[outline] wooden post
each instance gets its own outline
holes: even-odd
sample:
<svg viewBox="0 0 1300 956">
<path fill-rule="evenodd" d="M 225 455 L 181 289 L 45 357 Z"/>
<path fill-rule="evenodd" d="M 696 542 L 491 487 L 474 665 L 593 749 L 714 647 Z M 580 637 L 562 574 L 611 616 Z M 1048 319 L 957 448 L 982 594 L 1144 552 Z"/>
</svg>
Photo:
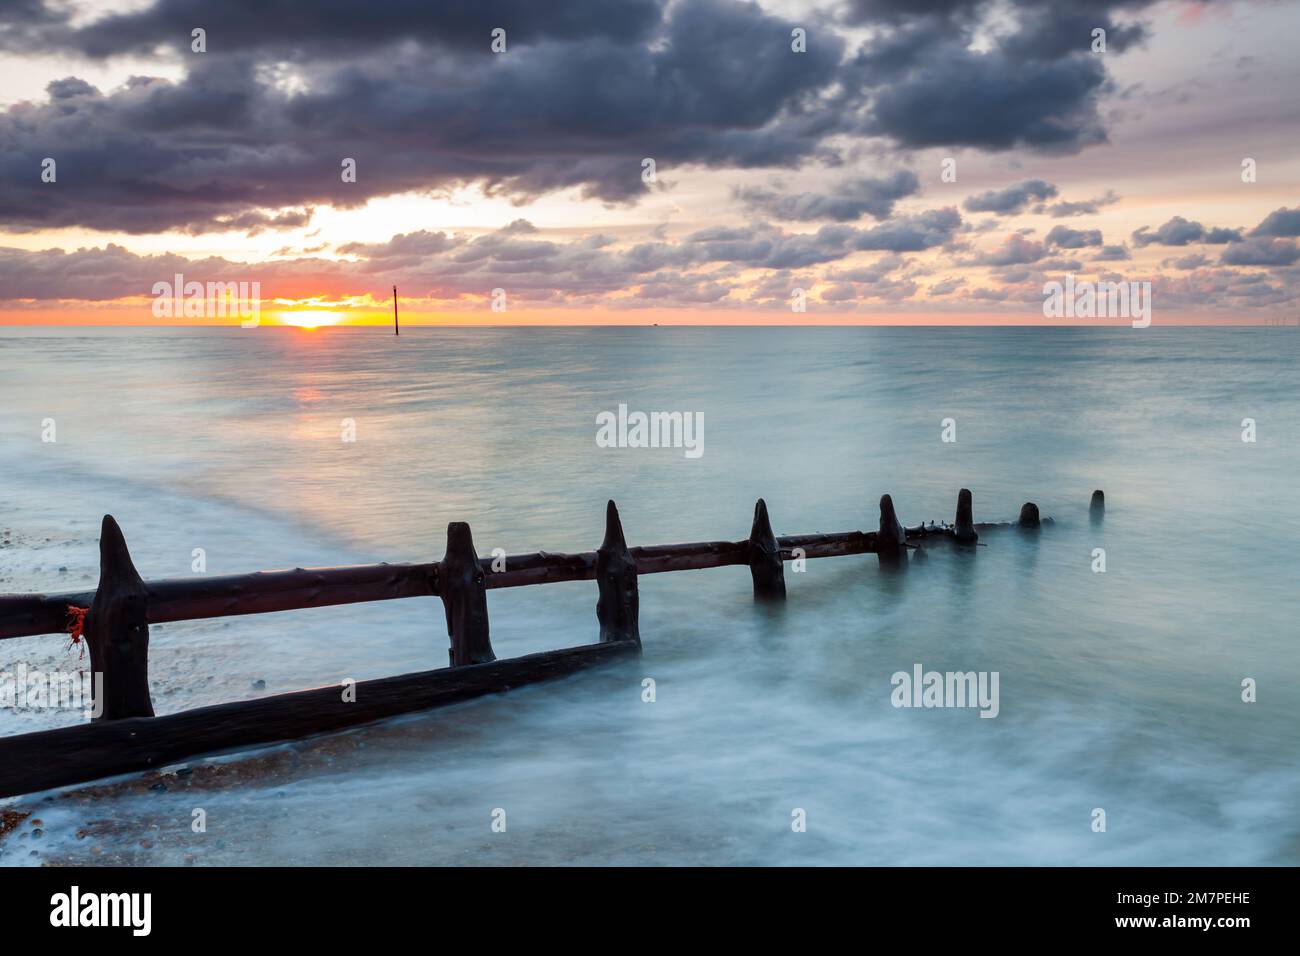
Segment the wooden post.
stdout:
<svg viewBox="0 0 1300 956">
<path fill-rule="evenodd" d="M 1041 522 L 1038 506 L 1032 502 L 1026 502 L 1021 509 L 1018 521 L 1019 527 L 1025 529 L 1036 529 L 1040 528 Z"/>
<path fill-rule="evenodd" d="M 100 540 L 100 577 L 97 591 L 86 616 L 84 636 L 90 652 L 92 683 L 96 697 L 94 704 L 96 719 L 105 720 L 154 716 L 148 684 L 148 647 L 149 639 L 147 593 L 145 585 L 133 564 L 121 530 L 112 515 L 104 515 Z"/>
<path fill-rule="evenodd" d="M 1090 515 L 1094 522 L 1100 521 L 1104 517 L 1105 507 L 1105 500 L 1103 491 L 1099 489 L 1093 492 L 1090 504 Z"/>
<path fill-rule="evenodd" d="M 771 525 L 765 501 L 761 498 L 756 502 L 750 536 L 748 540 L 748 562 L 751 572 L 755 599 L 783 600 L 786 594 L 782 554 Z"/>
<path fill-rule="evenodd" d="M 393 289 L 394 326 L 395 332 L 395 336 L 400 336 L 400 331 L 398 318 L 397 288 L 394 284 Z"/>
<path fill-rule="evenodd" d="M 978 539 L 978 535 L 974 528 L 973 518 L 972 495 L 968 489 L 962 488 L 959 492 L 957 508 L 953 532 L 957 542 L 964 544 L 975 544 Z"/>
<path fill-rule="evenodd" d="M 905 530 L 897 518 L 891 496 L 886 494 L 881 496 L 879 504 L 880 512 L 878 531 L 876 536 L 877 554 L 881 564 L 896 565 L 906 560 L 907 547 Z"/>
<path fill-rule="evenodd" d="M 631 640 L 640 645 L 639 624 L 639 596 L 636 564 L 627 546 L 615 502 L 610 499 L 607 504 L 604 540 L 596 555 L 596 572 L 599 594 L 596 610 L 600 628 L 600 643 Z"/>
<path fill-rule="evenodd" d="M 464 522 L 453 522 L 448 525 L 447 551 L 438 568 L 438 590 L 444 604 L 451 645 L 449 653 L 451 666 L 459 666 L 496 661 L 490 642 L 485 576 L 473 544 L 470 526 Z"/>
</svg>

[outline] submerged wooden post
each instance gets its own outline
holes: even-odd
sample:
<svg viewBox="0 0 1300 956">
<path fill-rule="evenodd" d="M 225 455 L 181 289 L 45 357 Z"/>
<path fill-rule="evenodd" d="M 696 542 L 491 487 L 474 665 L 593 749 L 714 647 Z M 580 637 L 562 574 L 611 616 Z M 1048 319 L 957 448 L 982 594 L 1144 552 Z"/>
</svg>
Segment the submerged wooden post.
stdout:
<svg viewBox="0 0 1300 956">
<path fill-rule="evenodd" d="M 147 590 L 131 559 L 121 530 L 112 515 L 104 515 L 100 540 L 100 577 L 98 587 L 85 620 L 84 636 L 90 652 L 95 719 L 108 720 L 154 716 L 148 684 L 148 647 L 149 639 Z"/>
<path fill-rule="evenodd" d="M 748 540 L 748 563 L 751 573 L 755 599 L 783 600 L 786 595 L 783 562 L 780 548 L 773 531 L 764 499 L 760 498 L 756 502 L 750 536 Z"/>
<path fill-rule="evenodd" d="M 605 533 L 603 542 L 596 554 L 596 572 L 599 594 L 596 610 L 600 628 L 600 643 L 631 640 L 640 645 L 639 624 L 639 595 L 636 564 L 627 546 L 615 502 L 610 499 L 607 503 Z"/>
<path fill-rule="evenodd" d="M 1032 502 L 1026 502 L 1022 507 L 1019 515 L 1018 524 L 1020 528 L 1029 529 L 1036 529 L 1041 527 L 1041 521 L 1038 506 Z"/>
<path fill-rule="evenodd" d="M 957 508 L 953 531 L 955 539 L 960 543 L 967 544 L 975 544 L 978 539 L 978 535 L 974 528 L 973 519 L 972 496 L 968 489 L 962 488 L 959 492 Z"/>
<path fill-rule="evenodd" d="M 1105 507 L 1105 503 L 1104 492 L 1099 489 L 1093 492 L 1090 504 L 1090 515 L 1094 522 L 1099 521 L 1104 517 Z"/>
<path fill-rule="evenodd" d="M 876 542 L 878 558 L 881 564 L 898 564 L 906 559 L 907 548 L 905 530 L 897 518 L 891 496 L 887 494 L 881 496 L 879 504 L 880 514 Z"/>
<path fill-rule="evenodd" d="M 470 526 L 464 522 L 453 522 L 448 525 L 447 552 L 438 567 L 438 590 L 444 604 L 451 643 L 449 654 L 452 667 L 496 661 L 490 642 L 485 577 L 473 544 Z"/>
</svg>

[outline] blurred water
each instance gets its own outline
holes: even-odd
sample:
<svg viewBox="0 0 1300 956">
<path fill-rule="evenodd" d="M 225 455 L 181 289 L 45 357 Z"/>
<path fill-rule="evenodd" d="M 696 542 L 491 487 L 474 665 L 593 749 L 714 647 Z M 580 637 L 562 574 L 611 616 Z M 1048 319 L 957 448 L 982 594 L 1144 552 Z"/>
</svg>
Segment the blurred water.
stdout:
<svg viewBox="0 0 1300 956">
<path fill-rule="evenodd" d="M 1234 864 L 1299 862 L 1300 654 L 1296 653 L 1300 336 L 1286 329 L 805 329 L 409 329 L 397 340 L 377 330 L 0 330 L 0 574 L 0 591 L 93 589 L 99 517 L 115 514 L 145 578 L 189 575 L 193 548 L 205 548 L 209 572 L 440 557 L 448 521 L 470 521 L 478 551 L 591 550 L 601 542 L 605 498 L 618 500 L 630 544 L 746 537 L 755 498 L 765 496 L 778 534 L 875 527 L 877 496 L 890 491 L 905 523 L 951 519 L 958 487 L 973 489 L 977 520 L 1013 519 L 1027 499 L 1058 520 L 1036 537 L 1000 531 L 973 554 L 939 549 L 901 575 L 882 575 L 873 556 L 810 561 L 805 574 L 787 573 L 789 601 L 777 609 L 754 605 L 743 567 L 642 578 L 642 661 L 317 741 L 203 762 L 189 777 L 143 778 L 4 802 L 42 821 L 0 841 L 0 863 L 849 863 Z M 435 598 L 154 627 L 150 674 L 157 712 L 445 665 L 445 621 Z M 595 585 L 585 582 L 491 593 L 492 638 L 499 657 L 595 641 Z M 890 675 L 920 662 L 926 669 L 1000 672 L 1000 716 L 890 706 Z M 703 412 L 705 454 L 696 461 L 673 449 L 597 449 L 595 416 L 623 402 L 633 409 Z M 0 643 L 0 667 L 77 667 L 77 651 L 51 636 Z M 79 714 L 2 710 L 0 734 L 79 722 Z M 1092 527 L 1086 510 L 1093 487 L 1107 490 L 1106 522 Z M 1242 678 L 1259 681 L 1258 703 L 1241 702 Z M 193 808 L 207 811 L 208 833 L 191 832 Z M 1258 442 L 1241 442 L 1244 417 L 1257 420 Z M 492 809 L 507 810 L 507 832 L 490 831 Z M 1095 547 L 1107 549 L 1107 573 L 1091 573 Z M 808 832 L 791 832 L 792 809 L 807 811 Z M 941 419 L 952 417 L 958 441 L 940 442 Z M 43 419 L 55 419 L 57 443 L 41 442 Z M 640 700 L 645 676 L 657 681 L 657 701 Z M 1107 833 L 1090 830 L 1096 807 L 1107 811 Z M 357 442 L 340 441 L 345 418 L 356 421 Z"/>
</svg>

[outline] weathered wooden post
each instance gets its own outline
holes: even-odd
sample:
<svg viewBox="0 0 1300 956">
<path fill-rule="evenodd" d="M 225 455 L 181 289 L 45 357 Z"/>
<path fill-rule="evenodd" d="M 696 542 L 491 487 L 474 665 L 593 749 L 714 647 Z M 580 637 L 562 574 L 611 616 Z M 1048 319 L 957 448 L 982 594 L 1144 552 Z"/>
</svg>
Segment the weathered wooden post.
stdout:
<svg viewBox="0 0 1300 956">
<path fill-rule="evenodd" d="M 451 666 L 459 666 L 496 661 L 490 642 L 485 577 L 473 544 L 470 526 L 464 522 L 453 522 L 448 525 L 448 536 L 446 553 L 438 568 L 438 590 L 444 604 L 451 645 L 449 652 Z"/>
<path fill-rule="evenodd" d="M 1041 525 L 1040 513 L 1037 505 L 1032 502 L 1027 502 L 1022 505 L 1018 521 L 1019 527 L 1023 529 L 1038 529 Z"/>
<path fill-rule="evenodd" d="M 973 519 L 972 496 L 968 489 L 962 488 L 959 492 L 957 508 L 953 531 L 956 541 L 963 544 L 975 544 L 978 539 L 978 535 L 974 528 Z"/>
<path fill-rule="evenodd" d="M 607 501 L 605 536 L 603 542 L 596 555 L 596 572 L 599 594 L 596 610 L 600 628 L 600 643 L 631 640 L 640 645 L 639 624 L 639 595 L 636 564 L 627 546 L 619 515 L 614 501 Z"/>
<path fill-rule="evenodd" d="M 760 498 L 756 502 L 750 536 L 748 540 L 748 560 L 755 598 L 766 600 L 783 600 L 786 595 L 783 561 L 780 548 L 773 531 L 764 499 Z"/>
<path fill-rule="evenodd" d="M 1105 510 L 1105 503 L 1104 492 L 1099 489 L 1093 492 L 1090 504 L 1090 517 L 1094 523 L 1099 522 L 1103 519 Z"/>
<path fill-rule="evenodd" d="M 876 542 L 878 558 L 881 564 L 896 565 L 906 560 L 907 548 L 905 530 L 897 518 L 891 496 L 887 494 L 881 496 L 879 504 L 880 514 Z"/>
<path fill-rule="evenodd" d="M 96 719 L 109 720 L 154 716 L 148 684 L 148 647 L 149 639 L 147 590 L 132 561 L 121 530 L 112 515 L 104 515 L 100 540 L 100 578 L 96 593 L 86 617 L 84 635 L 90 653 Z"/>
</svg>

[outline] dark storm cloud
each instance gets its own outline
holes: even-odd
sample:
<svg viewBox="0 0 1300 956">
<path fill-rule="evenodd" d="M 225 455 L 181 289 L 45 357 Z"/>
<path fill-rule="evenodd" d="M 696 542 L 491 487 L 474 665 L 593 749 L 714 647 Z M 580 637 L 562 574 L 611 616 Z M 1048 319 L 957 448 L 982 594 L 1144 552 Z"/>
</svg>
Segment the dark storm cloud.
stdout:
<svg viewBox="0 0 1300 956">
<path fill-rule="evenodd" d="M 31 50 L 42 46 L 47 36 L 63 29 L 65 14 L 39 0 L 0 0 L 0 50 Z"/>
<path fill-rule="evenodd" d="M 1242 229 L 1208 228 L 1199 222 L 1190 221 L 1180 216 L 1174 216 L 1153 232 L 1145 226 L 1133 232 L 1131 238 L 1136 246 L 1143 247 L 1154 244 L 1168 246 L 1184 246 L 1192 243 L 1223 244 L 1239 240 L 1242 234 Z"/>
<path fill-rule="evenodd" d="M 1003 44 L 1010 55 L 1028 58 L 1057 59 L 1082 49 L 1091 51 L 1094 29 L 1105 29 L 1106 53 L 1120 53 L 1144 41 L 1148 34 L 1142 23 L 1120 24 L 1113 18 L 1113 11 L 1126 6 L 1134 10 L 1146 6 L 1145 2 L 1118 3 L 1105 0 L 1023 0 L 1014 4 L 1019 14 L 1020 29 Z"/>
<path fill-rule="evenodd" d="M 860 53 L 853 65 L 854 78 L 873 93 L 871 108 L 860 126 L 863 133 L 886 136 L 907 147 L 973 147 L 988 150 L 1003 150 L 1020 147 L 1051 153 L 1070 153 L 1107 140 L 1097 106 L 1107 78 L 1100 58 L 1085 52 L 1075 52 L 1056 60 L 1024 60 L 999 48 L 985 53 L 969 49 L 964 38 L 937 32 L 902 30 L 899 36 Z"/>
<path fill-rule="evenodd" d="M 974 212 L 991 212 L 1001 215 L 1008 215 L 1021 212 L 1030 202 L 1040 201 L 1057 196 L 1057 188 L 1052 184 L 1040 179 L 1032 179 L 1017 183 L 999 190 L 992 190 L 977 196 L 969 197 L 963 204 L 964 209 Z"/>
<path fill-rule="evenodd" d="M 857 55 L 849 75 L 875 95 L 871 111 L 863 117 L 863 130 L 892 137 L 906 147 L 967 146 L 990 150 L 1023 147 L 1046 152 L 1074 152 L 1107 139 L 1098 108 L 1098 97 L 1109 88 L 1101 55 L 1091 52 L 1094 28 L 1106 30 L 1107 55 L 1121 53 L 1146 38 L 1146 28 L 1139 22 L 1121 23 L 1113 16 L 1117 11 L 1136 12 L 1149 5 L 1147 0 L 1011 0 L 1010 4 L 983 0 L 912 3 L 851 0 L 841 10 L 846 22 L 875 26 L 880 34 Z M 970 48 L 977 26 L 996 24 L 997 36 L 987 48 Z"/>
<path fill-rule="evenodd" d="M 948 18 L 970 15 L 985 0 L 845 0 L 841 12 L 842 20 L 855 25 L 894 23 L 917 17 L 930 17 L 938 21 Z"/>
<path fill-rule="evenodd" d="M 808 221 L 826 219 L 842 222 L 859 220 L 864 214 L 883 220 L 891 215 L 896 200 L 915 194 L 919 189 L 918 177 L 910 171 L 903 170 L 886 177 L 874 178 L 862 177 L 849 180 L 831 192 L 791 193 L 756 187 L 741 187 L 736 190 L 736 197 L 753 210 L 775 218 L 790 221 Z"/>
<path fill-rule="evenodd" d="M 47 29 L 29 32 L 24 49 L 72 50 L 94 57 L 147 53 L 162 46 L 190 50 L 192 28 L 206 29 L 211 51 L 242 51 L 266 49 L 281 53 L 350 50 L 411 39 L 430 45 L 459 47 L 478 43 L 487 54 L 491 29 L 505 27 L 509 42 L 530 43 L 545 39 L 574 39 L 602 37 L 625 42 L 646 36 L 660 21 L 663 0 L 572 0 L 551 4 L 527 0 L 392 0 L 359 5 L 353 0 L 239 0 L 161 0 L 136 11 L 112 14 L 76 28 L 64 24 L 52 5 L 35 0 L 6 0 L 0 10 L 16 21 L 27 20 L 42 23 Z"/>
<path fill-rule="evenodd" d="M 1107 84 L 1102 58 L 1086 51 L 1091 38 L 1054 30 L 1065 5 L 1019 0 L 989 50 L 969 49 L 973 29 L 995 6 L 986 2 L 862 4 L 840 9 L 848 20 L 880 26 L 853 56 L 835 26 L 817 13 L 792 21 L 739 0 L 580 0 L 557 5 L 520 0 L 388 0 L 364 5 L 328 0 L 307 6 L 287 0 L 167 0 L 72 27 L 54 4 L 6 0 L 0 47 L 93 56 L 164 54 L 188 72 L 179 82 L 138 77 L 121 89 L 101 92 L 73 76 L 50 85 L 50 102 L 19 105 L 0 114 L 0 217 L 12 230 L 80 226 L 134 232 L 268 228 L 314 206 L 354 207 L 375 197 L 477 184 L 518 201 L 570 186 L 599 201 L 632 202 L 645 194 L 640 160 L 652 156 L 667 183 L 676 168 L 794 168 L 810 161 L 838 162 L 838 134 L 880 135 L 907 147 L 938 146 L 1071 152 L 1106 139 L 1096 104 Z M 891 215 L 890 195 L 866 192 L 848 198 L 811 193 L 782 204 L 762 193 L 749 199 L 767 215 L 839 221 Z M 1128 4 L 1088 3 L 1082 8 L 1094 24 L 1114 30 L 1110 12 Z M 810 31 L 807 53 L 791 53 L 789 32 L 796 24 Z M 489 53 L 489 32 L 499 25 L 508 31 L 508 53 Z M 190 29 L 207 29 L 207 54 L 189 53 Z M 40 160 L 58 160 L 58 183 L 40 183 Z M 357 159 L 357 183 L 339 182 L 339 161 Z M 1109 47 L 1116 53 L 1137 38 L 1133 30 L 1117 29 Z"/>
<path fill-rule="evenodd" d="M 1005 0 L 1001 4 L 995 0 L 844 0 L 841 9 L 842 20 L 855 25 L 896 24 L 916 18 L 930 19 L 936 29 L 956 29 L 970 26 L 1000 7 L 1010 8 L 1020 28 L 1008 42 L 1008 49 L 1024 48 L 1026 56 L 1055 58 L 1080 46 L 1090 47 L 1093 29 L 1106 29 L 1107 50 L 1119 52 L 1144 39 L 1147 31 L 1141 23 L 1118 24 L 1114 17 L 1116 11 L 1136 12 L 1152 4 L 1153 0 Z"/>
<path fill-rule="evenodd" d="M 687 0 L 674 6 L 648 42 L 640 29 L 559 30 L 496 57 L 479 47 L 430 50 L 412 42 L 338 59 L 325 55 L 301 67 L 301 92 L 277 82 L 260 50 L 221 53 L 210 31 L 208 55 L 185 55 L 189 72 L 181 83 L 142 78 L 107 95 L 73 78 L 55 84 L 51 103 L 18 105 L 0 115 L 0 219 L 19 229 L 79 225 L 132 232 L 224 228 L 222 219 L 265 208 L 359 205 L 376 196 L 476 182 L 518 198 L 572 186 L 603 200 L 628 201 L 643 195 L 642 158 L 655 158 L 660 176 L 670 177 L 674 166 L 751 167 L 792 166 L 823 151 L 822 138 L 836 131 L 837 113 L 816 108 L 816 101 L 833 82 L 845 47 L 835 35 L 823 34 L 805 55 L 790 52 L 790 23 L 734 0 Z M 46 156 L 58 160 L 58 183 L 40 182 L 40 162 Z M 341 183 L 339 163 L 345 156 L 357 159 L 357 183 Z M 324 18 L 351 23 L 330 6 Z M 606 13 L 591 12 L 590 23 L 605 24 Z"/>
</svg>

